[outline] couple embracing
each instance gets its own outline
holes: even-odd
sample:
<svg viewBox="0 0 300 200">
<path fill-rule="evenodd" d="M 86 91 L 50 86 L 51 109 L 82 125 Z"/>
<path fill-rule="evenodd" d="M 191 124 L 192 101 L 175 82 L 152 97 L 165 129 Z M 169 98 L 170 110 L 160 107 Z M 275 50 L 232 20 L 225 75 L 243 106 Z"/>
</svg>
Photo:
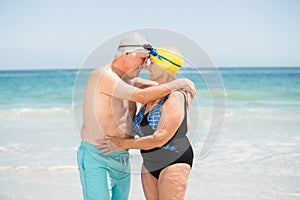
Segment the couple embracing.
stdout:
<svg viewBox="0 0 300 200">
<path fill-rule="evenodd" d="M 195 94 L 194 84 L 190 80 L 181 78 L 177 79 L 175 75 L 183 64 L 183 57 L 177 49 L 169 46 L 153 48 L 143 36 L 136 32 L 131 32 L 121 39 L 114 59 L 106 65 L 95 69 L 89 76 L 84 96 L 83 121 L 81 132 L 82 141 L 77 153 L 78 165 L 84 200 L 127 200 L 130 188 L 130 166 L 128 149 L 140 149 L 143 160 L 141 177 L 144 193 L 146 200 L 163 199 L 184 199 L 188 179 L 193 161 L 193 151 L 186 135 L 188 131 L 188 107 Z M 150 81 L 138 77 L 143 67 L 150 71 Z M 137 112 L 137 102 L 142 104 Z"/>
</svg>

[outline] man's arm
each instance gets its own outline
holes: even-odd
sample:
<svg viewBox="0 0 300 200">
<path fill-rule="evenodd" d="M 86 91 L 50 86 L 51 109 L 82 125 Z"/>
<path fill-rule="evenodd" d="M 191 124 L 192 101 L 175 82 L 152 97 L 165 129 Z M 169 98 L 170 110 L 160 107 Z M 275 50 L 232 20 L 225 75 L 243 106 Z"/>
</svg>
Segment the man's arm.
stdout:
<svg viewBox="0 0 300 200">
<path fill-rule="evenodd" d="M 108 95 L 116 97 L 120 99 L 129 100 L 134 102 L 138 102 L 144 104 L 150 101 L 152 101 L 163 97 L 170 93 L 174 90 L 182 89 L 186 90 L 191 94 L 193 98 L 196 93 L 196 90 L 193 82 L 188 79 L 181 78 L 167 83 L 142 89 L 132 86 L 126 83 L 118 76 L 114 72 L 110 71 L 105 71 L 100 75 L 98 83 L 97 92 L 104 93 Z"/>
<path fill-rule="evenodd" d="M 157 82 L 141 78 L 142 77 L 137 77 L 131 80 L 131 85 L 133 85 L 133 86 L 141 89 L 153 86 L 155 86 L 160 85 Z"/>
<path fill-rule="evenodd" d="M 175 90 L 183 89 L 190 93 L 193 98 L 196 94 L 196 90 L 193 82 L 188 79 L 181 78 L 173 81 L 155 86 L 152 86 L 147 88 L 135 90 L 135 91 L 131 96 L 132 101 L 136 101 L 137 99 L 142 98 L 143 102 L 140 102 L 146 104 L 147 102 L 155 100 L 163 97 Z"/>
</svg>

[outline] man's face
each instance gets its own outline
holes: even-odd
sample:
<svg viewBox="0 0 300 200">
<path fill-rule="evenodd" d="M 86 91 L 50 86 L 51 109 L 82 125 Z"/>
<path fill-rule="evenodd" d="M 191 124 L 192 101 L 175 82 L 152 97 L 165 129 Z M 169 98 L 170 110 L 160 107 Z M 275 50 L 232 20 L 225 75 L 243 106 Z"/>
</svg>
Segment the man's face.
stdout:
<svg viewBox="0 0 300 200">
<path fill-rule="evenodd" d="M 149 54 L 145 53 L 141 53 L 140 52 L 136 53 L 128 53 L 127 57 L 128 56 L 129 56 L 127 60 L 128 62 L 128 70 L 126 74 L 129 78 L 133 78 L 138 77 L 140 72 L 142 69 L 142 68 L 146 67 L 147 63 L 147 61 L 149 58 Z"/>
</svg>

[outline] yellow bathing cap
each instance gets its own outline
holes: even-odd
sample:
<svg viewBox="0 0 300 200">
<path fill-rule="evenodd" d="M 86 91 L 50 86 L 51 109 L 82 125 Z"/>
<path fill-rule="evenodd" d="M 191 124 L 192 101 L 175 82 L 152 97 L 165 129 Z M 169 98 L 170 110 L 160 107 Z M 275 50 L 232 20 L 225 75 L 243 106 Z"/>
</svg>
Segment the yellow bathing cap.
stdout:
<svg viewBox="0 0 300 200">
<path fill-rule="evenodd" d="M 167 73 L 174 74 L 180 69 L 183 64 L 183 57 L 177 48 L 169 46 L 163 46 L 165 47 L 160 47 L 156 49 L 152 50 L 152 52 L 150 52 L 151 59 L 160 66 L 163 70 L 167 72 Z"/>
</svg>

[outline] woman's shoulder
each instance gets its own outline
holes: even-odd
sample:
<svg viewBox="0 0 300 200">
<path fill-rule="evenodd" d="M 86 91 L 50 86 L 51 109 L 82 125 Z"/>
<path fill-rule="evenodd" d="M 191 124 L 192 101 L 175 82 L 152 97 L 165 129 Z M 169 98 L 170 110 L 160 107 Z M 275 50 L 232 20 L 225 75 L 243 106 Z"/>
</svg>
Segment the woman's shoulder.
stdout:
<svg viewBox="0 0 300 200">
<path fill-rule="evenodd" d="M 185 103 L 185 94 L 184 92 L 180 90 L 175 90 L 177 91 L 174 91 L 168 95 L 168 98 L 166 99 L 166 103 L 168 102 L 174 104 L 172 103 L 176 103 L 175 102 L 180 104 L 183 107 Z"/>
<path fill-rule="evenodd" d="M 186 95 L 184 91 L 180 90 L 176 90 L 174 91 L 170 94 L 171 96 L 172 94 L 173 98 L 178 98 L 176 99 L 180 100 L 180 102 L 184 102 L 184 101 L 186 97 Z"/>
</svg>

